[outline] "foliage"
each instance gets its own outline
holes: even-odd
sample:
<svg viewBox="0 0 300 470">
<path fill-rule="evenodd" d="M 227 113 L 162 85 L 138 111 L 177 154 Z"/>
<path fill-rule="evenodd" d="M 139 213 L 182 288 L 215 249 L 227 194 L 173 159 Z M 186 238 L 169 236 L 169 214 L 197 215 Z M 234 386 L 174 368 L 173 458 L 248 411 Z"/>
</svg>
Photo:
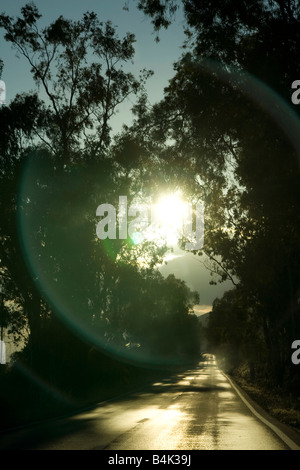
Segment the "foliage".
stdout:
<svg viewBox="0 0 300 470">
<path fill-rule="evenodd" d="M 31 67 L 31 72 L 36 85 L 43 88 L 47 98 L 47 102 L 41 103 L 40 119 L 33 123 L 32 134 L 38 136 L 41 142 L 49 148 L 52 153 L 60 155 L 61 164 L 76 160 L 76 152 L 83 148 L 88 149 L 92 154 L 103 151 L 110 142 L 110 131 L 109 120 L 115 112 L 118 105 L 133 93 L 138 93 L 150 72 L 144 70 L 138 78 L 122 70 L 122 63 L 132 60 L 134 53 L 134 36 L 128 32 L 123 39 L 119 39 L 111 22 L 101 23 L 95 13 L 85 13 L 80 21 L 73 21 L 60 17 L 49 26 L 40 30 L 37 23 L 41 16 L 35 4 L 27 4 L 21 10 L 22 16 L 15 19 L 4 14 L 0 15 L 0 25 L 5 31 L 5 39 L 12 44 L 15 50 L 25 58 Z"/>
<path fill-rule="evenodd" d="M 165 91 L 164 99 L 147 112 L 144 101 L 136 108 L 137 118 L 133 131 L 140 136 L 147 129 L 146 147 L 154 141 L 158 143 L 153 149 L 162 160 L 172 164 L 171 171 L 185 187 L 190 197 L 203 199 L 205 203 L 205 247 L 199 254 L 206 264 L 208 256 L 212 274 L 217 274 L 221 282 L 229 278 L 237 288 L 233 295 L 227 294 L 214 305 L 210 334 L 214 337 L 215 345 L 226 343 L 235 355 L 235 363 L 245 358 L 253 364 L 252 351 L 241 353 L 242 343 L 248 345 L 245 336 L 236 344 L 236 324 L 242 324 L 246 335 L 252 332 L 246 313 L 251 308 L 258 328 L 257 339 L 264 351 L 263 362 L 271 381 L 280 385 L 289 380 L 290 344 L 297 334 L 297 298 L 299 294 L 299 232 L 299 140 L 288 130 L 288 126 L 299 130 L 298 109 L 291 109 L 291 83 L 300 71 L 297 56 L 297 44 L 299 40 L 299 3 L 286 1 L 198 2 L 194 0 L 172 3 L 172 8 L 183 6 L 187 38 L 184 53 L 174 66 L 176 72 Z M 165 16 L 170 13 L 165 2 L 144 1 L 138 4 L 158 27 L 169 26 Z M 246 311 L 237 306 L 241 301 Z M 223 332 L 218 336 L 219 326 Z"/>
<path fill-rule="evenodd" d="M 36 92 L 18 95 L 9 105 L 0 109 L 2 181 L 6 197 L 1 201 L 5 222 L 1 229 L 1 270 L 5 277 L 6 305 L 10 304 L 9 317 L 10 330 L 17 342 L 28 326 L 29 336 L 25 338 L 31 367 L 41 374 L 41 357 L 43 364 L 42 368 L 57 380 L 54 370 L 59 371 L 58 359 L 45 338 L 45 333 L 52 340 L 64 324 L 75 335 L 109 354 L 130 355 L 132 344 L 140 345 L 135 360 L 175 362 L 199 354 L 197 320 L 190 312 L 193 304 L 198 301 L 184 283 L 174 278 L 163 279 L 154 269 L 166 249 L 147 242 L 137 248 L 130 240 L 99 240 L 96 236 L 96 207 L 104 202 L 117 206 L 119 194 L 128 194 L 131 201 L 140 190 L 135 177 L 138 170 L 140 148 L 133 139 L 118 139 L 111 145 L 109 120 L 129 94 L 139 95 L 150 72 L 144 71 L 139 78 L 123 71 L 122 63 L 132 59 L 134 52 L 134 36 L 128 33 L 123 39 L 119 39 L 111 23 L 100 23 L 95 13 L 86 13 L 80 21 L 71 21 L 61 17 L 42 30 L 37 27 L 41 16 L 34 4 L 28 4 L 21 9 L 22 16 L 16 19 L 1 14 L 0 24 L 5 31 L 5 39 L 31 64 L 31 72 L 38 88 Z M 42 86 L 47 99 L 42 99 L 39 91 Z M 59 344 L 60 355 L 66 353 Z M 138 159 L 131 161 L 136 153 Z M 178 329 L 180 323 L 182 335 Z"/>
</svg>

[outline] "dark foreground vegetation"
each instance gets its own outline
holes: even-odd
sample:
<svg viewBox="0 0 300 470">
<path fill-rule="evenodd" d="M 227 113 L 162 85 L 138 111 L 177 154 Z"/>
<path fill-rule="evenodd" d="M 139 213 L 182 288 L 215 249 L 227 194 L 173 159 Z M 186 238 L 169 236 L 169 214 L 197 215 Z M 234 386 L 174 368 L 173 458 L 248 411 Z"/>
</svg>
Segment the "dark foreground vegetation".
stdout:
<svg viewBox="0 0 300 470">
<path fill-rule="evenodd" d="M 90 407 L 102 401 L 116 398 L 129 392 L 133 392 L 144 386 L 173 375 L 195 366 L 201 358 L 200 356 L 171 363 L 151 364 L 142 364 L 105 354 L 93 346 L 89 345 L 73 335 L 61 325 L 57 325 L 55 336 L 48 335 L 52 345 L 45 344 L 38 358 L 33 362 L 30 348 L 16 354 L 13 363 L 0 367 L 0 376 L 1 384 L 0 397 L 1 403 L 0 410 L 1 414 L 0 431 L 28 424 L 42 420 L 55 418 L 70 413 L 74 413 L 85 407 Z"/>
<path fill-rule="evenodd" d="M 258 404 L 273 417 L 285 424 L 292 427 L 300 433 L 300 399 L 298 393 L 290 393 L 289 390 L 279 387 L 272 387 L 269 381 L 264 378 L 257 378 L 255 381 L 251 380 L 249 368 L 246 363 L 233 371 L 232 371 L 230 375 L 241 388 Z"/>
</svg>

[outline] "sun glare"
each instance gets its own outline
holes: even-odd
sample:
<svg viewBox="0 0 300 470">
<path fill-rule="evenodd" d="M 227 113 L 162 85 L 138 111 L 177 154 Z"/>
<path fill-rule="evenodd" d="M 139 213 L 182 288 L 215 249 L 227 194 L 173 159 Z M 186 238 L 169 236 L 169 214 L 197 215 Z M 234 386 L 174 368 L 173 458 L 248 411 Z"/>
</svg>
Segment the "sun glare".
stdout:
<svg viewBox="0 0 300 470">
<path fill-rule="evenodd" d="M 173 193 L 162 195 L 155 204 L 152 205 L 151 216 L 152 227 L 150 233 L 153 238 L 157 238 L 164 239 L 168 245 L 173 245 L 177 243 L 178 239 L 182 233 L 183 219 L 186 204 L 182 200 L 178 193 Z"/>
</svg>

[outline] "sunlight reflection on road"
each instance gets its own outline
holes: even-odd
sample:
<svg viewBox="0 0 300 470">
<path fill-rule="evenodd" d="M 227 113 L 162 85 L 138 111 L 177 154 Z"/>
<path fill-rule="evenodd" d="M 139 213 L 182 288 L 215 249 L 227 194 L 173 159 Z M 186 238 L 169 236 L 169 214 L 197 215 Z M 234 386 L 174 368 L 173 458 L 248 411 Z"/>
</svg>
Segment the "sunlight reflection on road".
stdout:
<svg viewBox="0 0 300 470">
<path fill-rule="evenodd" d="M 33 428 L 31 436 L 25 429 L 13 436 L 22 448 L 35 449 L 79 450 L 83 449 L 132 450 L 240 450 L 284 450 L 289 449 L 275 434 L 252 414 L 237 394 L 227 379 L 217 367 L 215 361 L 208 360 L 194 370 L 189 370 L 148 386 L 136 392 L 110 402 L 105 402 L 78 415 L 43 425 L 39 431 Z M 5 448 L 4 442 L 0 449 Z"/>
</svg>

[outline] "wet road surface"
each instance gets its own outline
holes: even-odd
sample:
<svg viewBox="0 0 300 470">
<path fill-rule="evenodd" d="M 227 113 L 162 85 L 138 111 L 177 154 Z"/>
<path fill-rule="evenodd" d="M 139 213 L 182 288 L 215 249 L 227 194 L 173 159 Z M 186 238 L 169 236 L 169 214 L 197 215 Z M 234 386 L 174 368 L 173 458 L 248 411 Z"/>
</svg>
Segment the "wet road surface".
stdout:
<svg viewBox="0 0 300 470">
<path fill-rule="evenodd" d="M 18 430 L 0 436 L 0 449 L 61 450 L 236 450 L 288 450 L 289 448 L 280 438 L 251 412 L 219 369 L 214 361 L 208 361 L 197 368 L 145 387 L 137 392 L 112 401 L 100 404 L 94 408 L 72 416 Z"/>
</svg>

